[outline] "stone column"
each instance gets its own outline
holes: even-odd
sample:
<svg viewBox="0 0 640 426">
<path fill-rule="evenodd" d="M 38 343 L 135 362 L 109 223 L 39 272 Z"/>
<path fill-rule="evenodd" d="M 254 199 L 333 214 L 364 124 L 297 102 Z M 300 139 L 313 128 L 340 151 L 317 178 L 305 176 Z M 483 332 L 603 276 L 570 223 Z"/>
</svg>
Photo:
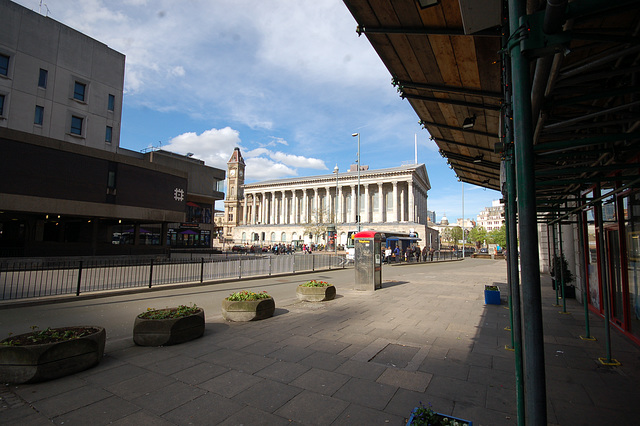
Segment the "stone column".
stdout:
<svg viewBox="0 0 640 426">
<path fill-rule="evenodd" d="M 365 183 L 364 188 L 364 218 L 365 216 L 364 222 L 368 222 L 367 223 L 371 221 L 371 206 L 369 190 L 369 185 Z"/>
<path fill-rule="evenodd" d="M 414 195 L 413 182 L 409 180 L 408 185 L 408 221 L 415 221 L 415 213 L 416 207 L 415 209 Z"/>
<path fill-rule="evenodd" d="M 303 189 L 303 204 L 301 209 L 302 211 L 301 223 L 308 223 L 308 200 L 307 189 Z"/>
<path fill-rule="evenodd" d="M 282 190 L 283 208 L 283 224 L 288 224 L 290 221 L 289 212 L 288 201 L 286 195 L 286 190 Z"/>
<path fill-rule="evenodd" d="M 392 203 L 393 209 L 392 218 L 394 222 L 398 222 L 398 183 L 397 181 L 393 181 L 393 198 Z"/>
<path fill-rule="evenodd" d="M 405 189 L 401 187 L 400 196 L 400 221 L 403 222 L 405 221 Z"/>
<path fill-rule="evenodd" d="M 292 206 L 293 218 L 291 222 L 293 224 L 298 224 L 299 222 L 299 206 L 297 194 L 297 190 L 293 189 L 292 192 Z"/>
<path fill-rule="evenodd" d="M 252 196 L 252 203 L 251 220 L 251 224 L 255 224 L 256 222 L 256 205 L 257 207 L 256 198 L 257 193 L 253 193 Z"/>
<path fill-rule="evenodd" d="M 336 206 L 337 214 L 336 223 L 342 223 L 344 214 L 342 210 L 344 209 L 344 203 L 342 191 L 342 186 L 339 186 L 337 190 L 336 199 Z"/>
<path fill-rule="evenodd" d="M 260 215 L 261 219 L 261 224 L 266 224 L 267 220 L 267 203 L 266 192 L 262 192 L 261 207 Z"/>
<path fill-rule="evenodd" d="M 385 217 L 384 201 L 383 184 L 381 181 L 379 184 L 378 182 L 379 210 L 379 214 L 378 221 L 381 222 L 385 222 Z"/>
<path fill-rule="evenodd" d="M 351 208 L 352 212 L 350 221 L 355 223 L 356 221 L 356 217 L 357 213 L 356 208 L 357 201 L 356 203 L 357 196 L 356 185 L 352 185 L 350 186 L 351 190 Z"/>
<path fill-rule="evenodd" d="M 313 188 L 314 194 L 313 206 L 311 210 L 311 222 L 315 222 L 317 223 L 320 221 L 318 220 L 319 214 L 319 204 L 318 189 L 319 188 L 315 187 Z M 315 218 L 314 216 L 315 213 Z"/>
</svg>

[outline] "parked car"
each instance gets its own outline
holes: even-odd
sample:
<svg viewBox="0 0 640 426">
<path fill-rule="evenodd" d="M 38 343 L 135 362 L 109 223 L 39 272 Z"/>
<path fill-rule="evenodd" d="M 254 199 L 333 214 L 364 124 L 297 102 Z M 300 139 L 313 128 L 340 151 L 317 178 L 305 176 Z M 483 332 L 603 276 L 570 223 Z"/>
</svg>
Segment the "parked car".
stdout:
<svg viewBox="0 0 640 426">
<path fill-rule="evenodd" d="M 488 249 L 486 248 L 481 248 L 479 252 L 479 253 L 484 254 L 488 254 Z"/>
</svg>

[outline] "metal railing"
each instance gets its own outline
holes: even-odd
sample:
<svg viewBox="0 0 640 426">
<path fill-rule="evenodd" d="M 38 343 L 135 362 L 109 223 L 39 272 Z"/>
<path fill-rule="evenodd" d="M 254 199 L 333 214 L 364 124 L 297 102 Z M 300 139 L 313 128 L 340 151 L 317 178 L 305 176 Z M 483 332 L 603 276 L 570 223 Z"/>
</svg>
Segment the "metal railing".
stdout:
<svg viewBox="0 0 640 426">
<path fill-rule="evenodd" d="M 128 258 L 105 259 L 101 258 L 66 259 L 9 260 L 0 262 L 0 288 L 1 300 L 23 299 L 59 295 L 74 294 L 132 288 L 151 287 L 160 285 L 203 282 L 208 281 L 311 271 L 336 268 L 345 268 L 348 264 L 344 256 L 325 254 L 295 254 L 291 255 L 272 255 L 202 258 L 198 259 Z"/>
</svg>

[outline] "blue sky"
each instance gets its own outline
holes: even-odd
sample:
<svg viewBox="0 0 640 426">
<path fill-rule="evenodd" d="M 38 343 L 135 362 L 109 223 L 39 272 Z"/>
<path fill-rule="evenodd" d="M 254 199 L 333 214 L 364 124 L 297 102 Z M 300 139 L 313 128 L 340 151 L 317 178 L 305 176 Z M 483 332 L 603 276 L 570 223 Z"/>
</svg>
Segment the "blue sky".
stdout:
<svg viewBox="0 0 640 426">
<path fill-rule="evenodd" d="M 296 1 L 286 0 L 258 1 L 254 0 L 42 0 L 16 0 L 19 4 L 48 16 L 90 36 L 126 55 L 125 84 L 120 147 L 138 151 L 153 146 L 184 154 L 191 152 L 211 166 L 225 169 L 234 147 L 239 146 L 247 163 L 246 182 L 331 173 L 336 164 L 344 171 L 357 159 L 357 140 L 350 135 L 358 131 L 361 135 L 361 163 L 373 169 L 399 166 L 416 161 L 414 139 L 417 134 L 418 162 L 426 164 L 432 187 L 428 195 L 428 209 L 436 211 L 438 222 L 444 213 L 451 220 L 462 216 L 462 185 L 448 167 L 408 102 L 400 98 L 391 83 L 391 76 L 365 37 L 358 37 L 355 30 L 357 24 L 343 3 L 337 0 Z M 464 217 L 475 219 L 476 214 L 501 196 L 496 192 L 465 183 L 464 194 Z"/>
</svg>

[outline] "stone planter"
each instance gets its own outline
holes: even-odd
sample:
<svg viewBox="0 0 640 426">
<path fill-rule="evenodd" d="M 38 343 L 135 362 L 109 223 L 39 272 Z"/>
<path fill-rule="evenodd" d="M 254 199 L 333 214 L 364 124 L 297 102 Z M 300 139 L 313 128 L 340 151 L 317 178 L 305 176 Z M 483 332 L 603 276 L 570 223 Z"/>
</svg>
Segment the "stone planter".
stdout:
<svg viewBox="0 0 640 426">
<path fill-rule="evenodd" d="M 273 316 L 275 309 L 275 303 L 273 298 L 266 299 L 263 299 L 251 301 L 230 301 L 225 298 L 222 302 L 222 314 L 225 320 L 235 322 L 261 320 Z"/>
<path fill-rule="evenodd" d="M 336 295 L 336 289 L 334 285 L 319 287 L 310 287 L 299 285 L 296 290 L 297 300 L 313 302 L 326 301 L 334 299 Z"/>
<path fill-rule="evenodd" d="M 178 318 L 156 319 L 148 319 L 136 317 L 133 330 L 133 339 L 136 344 L 142 346 L 164 346 L 173 345 L 186 342 L 201 337 L 205 329 L 205 318 L 203 309 L 199 308 L 194 314 Z"/>
<path fill-rule="evenodd" d="M 53 379 L 76 373 L 97 365 L 103 357 L 106 337 L 106 333 L 103 327 L 92 326 L 76 328 L 90 328 L 96 330 L 91 334 L 74 339 L 50 343 L 10 346 L 0 344 L 0 382 L 17 384 L 22 383 L 34 383 Z M 15 339 L 21 336 L 9 337 L 2 342 Z"/>
</svg>

